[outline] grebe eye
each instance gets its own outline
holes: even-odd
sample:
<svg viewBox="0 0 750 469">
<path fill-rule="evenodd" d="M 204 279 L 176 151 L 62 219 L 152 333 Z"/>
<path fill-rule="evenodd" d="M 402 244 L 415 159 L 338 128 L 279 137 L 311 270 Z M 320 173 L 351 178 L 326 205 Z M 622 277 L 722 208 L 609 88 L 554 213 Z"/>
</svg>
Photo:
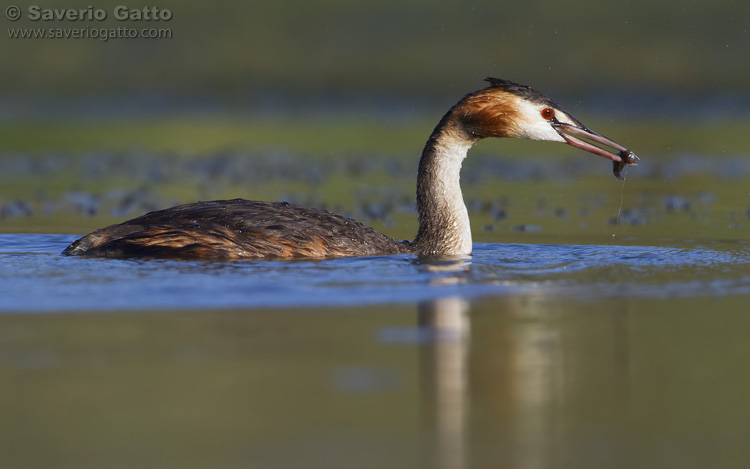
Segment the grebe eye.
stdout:
<svg viewBox="0 0 750 469">
<path fill-rule="evenodd" d="M 541 115 L 544 119 L 549 120 L 554 117 L 554 109 L 550 108 L 545 108 L 541 111 Z"/>
</svg>

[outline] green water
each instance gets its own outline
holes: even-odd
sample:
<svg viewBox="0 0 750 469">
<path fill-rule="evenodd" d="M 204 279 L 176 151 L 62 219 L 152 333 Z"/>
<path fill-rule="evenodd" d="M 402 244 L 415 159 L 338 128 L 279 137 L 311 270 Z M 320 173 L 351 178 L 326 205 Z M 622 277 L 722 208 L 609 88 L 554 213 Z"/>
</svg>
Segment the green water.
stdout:
<svg viewBox="0 0 750 469">
<path fill-rule="evenodd" d="M 750 457 L 745 441 L 750 427 L 750 379 L 746 364 L 750 346 L 744 338 L 750 325 L 745 297 L 699 298 L 662 300 L 617 298 L 568 300 L 540 293 L 466 301 L 450 298 L 414 306 L 178 312 L 0 316 L 0 414 L 0 456 L 4 467 L 263 467 L 267 468 L 494 467 L 643 467 L 746 467 Z"/>
<path fill-rule="evenodd" d="M 332 468 L 747 467 L 750 457 L 745 441 L 750 427 L 747 300 L 750 170 L 743 157 L 739 124 L 688 129 L 627 126 L 620 135 L 592 126 L 633 147 L 644 158 L 623 183 L 613 179 L 609 162 L 561 146 L 506 141 L 481 143 L 468 158 L 461 177 L 476 242 L 486 243 L 461 275 L 440 277 L 427 266 L 400 258 L 313 263 L 217 265 L 91 261 L 57 256 L 72 237 L 12 235 L 3 237 L 0 336 L 0 467 L 197 467 Z M 413 124 L 384 139 L 395 129 L 341 124 L 311 127 L 285 139 L 283 122 L 243 134 L 246 123 L 205 127 L 191 122 L 150 126 L 49 127 L 37 141 L 25 134 L 31 126 L 0 127 L 9 150 L 3 156 L 0 233 L 81 233 L 149 210 L 149 206 L 225 197 L 296 201 L 352 215 L 397 238 L 411 238 L 417 229 L 412 200 L 417 154 L 431 127 Z M 86 214 L 79 201 L 95 205 L 96 213 Z M 341 129 L 355 137 L 337 141 Z M 289 304 L 317 306 L 289 310 Z M 133 197 L 138 204 L 121 209 Z M 679 140 L 691 151 L 674 147 Z"/>
</svg>

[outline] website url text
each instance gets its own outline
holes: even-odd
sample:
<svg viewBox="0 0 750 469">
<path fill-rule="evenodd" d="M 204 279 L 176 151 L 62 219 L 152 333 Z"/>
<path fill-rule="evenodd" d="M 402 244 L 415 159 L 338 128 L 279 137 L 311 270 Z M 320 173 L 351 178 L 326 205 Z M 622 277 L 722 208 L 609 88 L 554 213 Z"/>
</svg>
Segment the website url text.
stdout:
<svg viewBox="0 0 750 469">
<path fill-rule="evenodd" d="M 8 29 L 8 37 L 12 39 L 94 39 L 105 42 L 111 39 L 168 39 L 172 38 L 172 30 L 167 28 L 148 28 L 140 29 L 123 27 L 111 28 L 99 28 L 85 27 L 83 28 L 12 28 Z"/>
</svg>

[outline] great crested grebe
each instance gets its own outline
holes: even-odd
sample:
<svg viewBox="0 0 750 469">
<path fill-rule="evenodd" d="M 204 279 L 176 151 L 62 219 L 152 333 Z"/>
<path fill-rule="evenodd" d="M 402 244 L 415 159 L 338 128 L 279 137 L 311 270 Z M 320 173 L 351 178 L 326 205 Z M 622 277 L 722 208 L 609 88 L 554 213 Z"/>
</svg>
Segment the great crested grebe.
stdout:
<svg viewBox="0 0 750 469">
<path fill-rule="evenodd" d="M 250 201 L 239 199 L 191 203 L 149 213 L 137 218 L 95 231 L 74 242 L 62 252 L 67 255 L 125 258 L 138 256 L 195 259 L 295 258 L 313 258 L 402 254 L 453 256 L 468 255 L 473 251 L 468 213 L 463 201 L 459 180 L 460 167 L 470 147 L 483 137 L 518 138 L 561 142 L 612 160 L 617 178 L 624 165 L 634 165 L 637 157 L 623 146 L 589 129 L 543 94 L 527 86 L 496 78 L 486 78 L 490 86 L 465 96 L 444 115 L 428 139 L 419 162 L 417 180 L 418 233 L 414 241 L 397 241 L 351 219 L 323 210 L 281 203 Z M 601 144 L 596 146 L 577 137 Z"/>
</svg>

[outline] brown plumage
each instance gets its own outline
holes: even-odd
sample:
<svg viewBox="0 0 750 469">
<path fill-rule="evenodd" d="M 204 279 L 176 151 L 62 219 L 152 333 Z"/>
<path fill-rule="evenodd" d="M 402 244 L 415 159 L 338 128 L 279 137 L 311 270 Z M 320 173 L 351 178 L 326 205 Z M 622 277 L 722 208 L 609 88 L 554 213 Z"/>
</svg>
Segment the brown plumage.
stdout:
<svg viewBox="0 0 750 469">
<path fill-rule="evenodd" d="M 465 96 L 444 115 L 427 141 L 418 166 L 417 183 L 417 207 L 419 215 L 419 231 L 414 241 L 399 242 L 351 219 L 322 210 L 281 203 L 247 201 L 240 199 L 193 203 L 153 212 L 123 223 L 100 229 L 72 243 L 62 254 L 118 258 L 139 256 L 194 259 L 294 258 L 314 258 L 402 254 L 459 256 L 471 254 L 472 246 L 468 214 L 462 198 L 459 180 L 461 164 L 471 146 L 482 138 L 493 137 L 556 141 L 566 143 L 614 161 L 617 169 L 626 164 L 635 164 L 637 157 L 624 147 L 590 130 L 548 98 L 532 88 L 504 80 L 489 78 L 490 86 Z M 596 147 L 578 136 L 601 144 Z M 618 151 L 609 151 L 601 145 Z"/>
<path fill-rule="evenodd" d="M 281 202 L 274 203 L 232 199 L 188 204 L 150 213 L 126 222 L 98 230 L 71 244 L 62 254 L 118 258 L 136 256 L 200 259 L 281 258 L 316 258 L 364 255 L 394 254 L 412 252 L 409 244 L 396 241 L 356 221 L 324 210 L 301 207 Z"/>
</svg>

